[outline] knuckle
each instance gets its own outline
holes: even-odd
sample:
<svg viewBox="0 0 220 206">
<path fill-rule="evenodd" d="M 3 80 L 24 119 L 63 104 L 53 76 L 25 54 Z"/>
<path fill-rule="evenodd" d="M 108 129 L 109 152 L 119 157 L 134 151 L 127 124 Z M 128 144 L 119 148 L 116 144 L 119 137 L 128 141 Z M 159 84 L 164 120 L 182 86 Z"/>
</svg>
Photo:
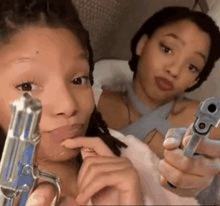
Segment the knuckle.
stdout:
<svg viewBox="0 0 220 206">
<path fill-rule="evenodd" d="M 184 157 L 181 162 L 181 169 L 180 167 L 181 171 L 186 172 L 190 171 L 192 164 L 188 159 Z"/>
<path fill-rule="evenodd" d="M 98 170 L 97 164 L 93 163 L 88 166 L 88 170 L 91 174 L 95 174 Z"/>
<path fill-rule="evenodd" d="M 182 183 L 182 178 L 183 176 L 181 172 L 175 172 L 175 174 L 172 174 L 172 175 L 169 181 L 171 183 L 177 187 L 180 187 Z"/>
<path fill-rule="evenodd" d="M 137 169 L 133 167 L 130 167 L 126 170 L 128 170 L 127 173 L 130 177 L 132 177 L 136 179 L 137 178 L 139 178 L 139 173 Z"/>
<path fill-rule="evenodd" d="M 133 164 L 131 160 L 126 157 L 120 157 L 123 161 L 132 166 L 133 166 Z"/>
</svg>

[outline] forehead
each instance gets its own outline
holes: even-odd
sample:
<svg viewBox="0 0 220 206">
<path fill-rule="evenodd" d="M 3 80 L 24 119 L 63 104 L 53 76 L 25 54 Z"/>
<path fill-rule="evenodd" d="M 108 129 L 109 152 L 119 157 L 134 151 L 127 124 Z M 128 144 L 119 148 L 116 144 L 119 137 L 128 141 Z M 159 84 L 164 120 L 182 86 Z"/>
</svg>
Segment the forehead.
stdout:
<svg viewBox="0 0 220 206">
<path fill-rule="evenodd" d="M 30 27 L 23 30 L 13 37 L 8 45 L 2 47 L 0 51 L 1 59 L 0 61 L 4 59 L 4 63 L 8 63 L 10 61 L 15 61 L 22 57 L 26 58 L 26 57 L 39 60 L 39 61 L 43 60 L 52 61 L 58 61 L 62 59 L 66 61 L 66 62 L 71 61 L 75 59 L 87 59 L 88 54 L 87 53 L 76 36 L 73 33 L 66 29 L 61 28 L 57 29 L 53 29 L 44 27 Z"/>
<path fill-rule="evenodd" d="M 187 20 L 182 20 L 166 25 L 156 30 L 152 38 L 161 38 L 172 37 L 172 33 L 173 34 L 180 38 L 179 39 L 177 38 L 179 41 L 186 44 L 186 46 L 190 47 L 195 50 L 199 51 L 204 52 L 204 54 L 208 55 L 210 48 L 211 41 L 210 37 L 208 33 L 200 29 L 194 22 Z"/>
</svg>

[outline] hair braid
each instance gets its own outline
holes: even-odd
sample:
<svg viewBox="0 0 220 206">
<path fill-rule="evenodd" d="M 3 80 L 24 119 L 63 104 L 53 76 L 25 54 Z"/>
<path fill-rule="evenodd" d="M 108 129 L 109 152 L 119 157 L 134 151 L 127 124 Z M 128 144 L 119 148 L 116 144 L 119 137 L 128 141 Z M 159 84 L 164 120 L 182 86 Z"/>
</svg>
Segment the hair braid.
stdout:
<svg viewBox="0 0 220 206">
<path fill-rule="evenodd" d="M 101 138 L 109 147 L 114 153 L 115 155 L 120 156 L 121 153 L 120 148 L 123 147 L 127 148 L 126 147 L 128 146 L 111 135 L 108 129 L 107 125 L 104 121 L 100 112 L 98 112 L 96 108 L 95 108 L 91 117 L 88 129 L 87 130 L 86 136 L 90 136 L 92 137 L 97 136 Z"/>
</svg>

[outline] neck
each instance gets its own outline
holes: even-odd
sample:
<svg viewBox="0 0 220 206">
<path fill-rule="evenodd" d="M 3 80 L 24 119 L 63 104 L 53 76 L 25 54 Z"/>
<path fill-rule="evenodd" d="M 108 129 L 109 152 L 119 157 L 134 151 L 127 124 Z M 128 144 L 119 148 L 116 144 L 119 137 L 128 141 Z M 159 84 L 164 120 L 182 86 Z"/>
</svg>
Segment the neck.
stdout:
<svg viewBox="0 0 220 206">
<path fill-rule="evenodd" d="M 141 81 L 138 81 L 138 74 L 135 79 L 133 81 L 133 87 L 134 91 L 138 98 L 144 102 L 147 106 L 154 107 L 158 107 L 168 102 L 170 100 L 156 100 L 150 97 L 145 90 L 142 84 L 141 85 Z"/>
<path fill-rule="evenodd" d="M 41 162 L 38 166 L 40 170 L 51 173 L 55 175 L 60 178 L 61 194 L 62 192 L 61 196 L 71 196 L 75 198 L 77 195 L 77 177 L 79 165 L 76 159 L 72 159 L 71 161 L 63 162 Z"/>
</svg>

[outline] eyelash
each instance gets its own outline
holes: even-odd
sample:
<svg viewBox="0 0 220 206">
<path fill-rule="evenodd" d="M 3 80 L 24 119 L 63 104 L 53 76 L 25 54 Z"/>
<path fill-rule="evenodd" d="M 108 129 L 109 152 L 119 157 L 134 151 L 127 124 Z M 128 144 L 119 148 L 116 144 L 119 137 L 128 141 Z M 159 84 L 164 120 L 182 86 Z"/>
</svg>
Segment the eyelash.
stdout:
<svg viewBox="0 0 220 206">
<path fill-rule="evenodd" d="M 90 76 L 81 76 L 83 77 L 78 77 L 73 79 L 71 82 L 75 85 L 86 85 L 90 84 L 89 77 Z M 38 81 L 33 80 L 29 81 L 30 80 L 24 80 L 26 81 L 22 81 L 22 83 L 16 84 L 13 86 L 20 91 L 25 92 L 26 92 L 28 91 L 25 91 L 21 89 L 18 88 L 21 87 L 25 85 L 26 84 L 32 84 L 38 86 L 39 86 L 39 85 Z M 79 80 L 79 79 L 83 79 L 86 81 L 83 83 L 74 83 L 75 80 Z M 32 87 L 30 91 L 29 91 L 27 92 L 34 91 L 33 90 L 33 89 Z"/>
<path fill-rule="evenodd" d="M 89 77 L 90 76 L 83 76 L 81 77 L 77 77 L 72 80 L 73 84 L 74 82 L 74 80 L 82 79 L 86 79 L 84 80 L 86 81 L 83 85 L 87 84 L 86 85 L 90 84 Z M 78 85 L 77 83 L 76 85 Z"/>
<path fill-rule="evenodd" d="M 168 47 L 162 43 L 160 43 L 160 46 L 163 52 L 165 53 L 169 53 L 170 54 L 169 52 L 172 52 L 171 48 Z M 170 51 L 166 52 L 167 48 L 169 50 Z"/>
<path fill-rule="evenodd" d="M 25 91 L 21 89 L 18 88 L 21 87 L 26 84 L 32 84 L 33 85 L 34 83 L 35 86 L 39 86 L 39 82 L 35 80 L 22 80 L 21 83 L 17 84 L 14 85 L 15 88 L 22 92 L 31 92 L 29 91 Z M 32 91 L 33 91 L 32 87 L 31 90 Z"/>
<path fill-rule="evenodd" d="M 195 65 L 190 64 L 189 69 L 191 71 L 194 73 L 199 73 L 201 71 L 197 68 L 199 67 L 193 66 Z M 194 70 L 194 71 L 191 70 L 195 69 Z"/>
</svg>

